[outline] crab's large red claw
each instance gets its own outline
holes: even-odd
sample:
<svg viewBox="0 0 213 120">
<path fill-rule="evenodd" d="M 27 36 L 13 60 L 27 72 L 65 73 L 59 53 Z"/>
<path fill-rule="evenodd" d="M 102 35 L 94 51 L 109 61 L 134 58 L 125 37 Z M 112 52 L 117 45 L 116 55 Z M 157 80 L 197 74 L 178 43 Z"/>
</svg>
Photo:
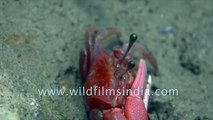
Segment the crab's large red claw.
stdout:
<svg viewBox="0 0 213 120">
<path fill-rule="evenodd" d="M 140 95 L 142 95 L 142 90 L 143 88 L 146 75 L 146 66 L 145 61 L 141 59 L 139 63 L 138 72 L 135 80 L 131 88 L 131 91 L 134 91 L 135 89 L 139 89 L 139 93 L 137 94 L 130 94 L 127 98 L 125 106 L 125 115 L 128 120 L 148 120 L 148 116 L 147 111 L 144 104 L 143 100 L 142 100 Z"/>
</svg>

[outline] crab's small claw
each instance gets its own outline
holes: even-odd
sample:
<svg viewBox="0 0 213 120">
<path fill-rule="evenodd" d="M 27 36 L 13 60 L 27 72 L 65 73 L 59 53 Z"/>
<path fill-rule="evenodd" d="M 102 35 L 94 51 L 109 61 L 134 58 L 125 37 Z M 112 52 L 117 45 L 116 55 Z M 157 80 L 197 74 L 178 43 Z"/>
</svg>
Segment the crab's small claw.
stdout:
<svg viewBox="0 0 213 120">
<path fill-rule="evenodd" d="M 125 117 L 129 120 L 148 120 L 148 116 L 147 111 L 144 104 L 143 100 L 142 100 L 140 95 L 144 94 L 142 92 L 142 90 L 143 88 L 146 75 L 146 66 L 145 61 L 141 59 L 139 63 L 138 72 L 135 80 L 131 88 L 131 91 L 134 91 L 135 89 L 139 89 L 139 93 L 137 94 L 131 94 L 127 97 L 125 107 Z"/>
<path fill-rule="evenodd" d="M 113 109 L 105 110 L 103 112 L 103 120 L 127 120 L 125 116 L 123 114 L 121 109 L 119 108 L 111 108 Z"/>
</svg>

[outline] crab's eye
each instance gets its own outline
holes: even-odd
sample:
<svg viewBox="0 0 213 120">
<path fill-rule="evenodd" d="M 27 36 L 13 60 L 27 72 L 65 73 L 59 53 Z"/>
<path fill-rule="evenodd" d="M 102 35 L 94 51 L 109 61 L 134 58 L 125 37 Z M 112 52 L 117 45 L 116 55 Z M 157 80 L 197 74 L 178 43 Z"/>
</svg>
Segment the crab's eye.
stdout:
<svg viewBox="0 0 213 120">
<path fill-rule="evenodd" d="M 131 62 L 128 62 L 127 70 L 129 70 L 133 68 L 134 68 L 135 64 L 135 62 L 133 61 L 129 61 Z"/>
<path fill-rule="evenodd" d="M 132 46 L 137 39 L 137 35 L 134 33 L 133 32 L 130 36 L 129 41 L 129 45 L 131 45 Z"/>
</svg>

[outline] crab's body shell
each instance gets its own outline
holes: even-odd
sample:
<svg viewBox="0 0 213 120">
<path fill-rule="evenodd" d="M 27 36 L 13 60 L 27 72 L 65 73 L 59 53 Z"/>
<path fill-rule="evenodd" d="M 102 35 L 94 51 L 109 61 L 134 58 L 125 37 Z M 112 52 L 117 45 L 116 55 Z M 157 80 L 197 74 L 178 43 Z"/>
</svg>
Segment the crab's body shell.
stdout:
<svg viewBox="0 0 213 120">
<path fill-rule="evenodd" d="M 85 82 L 85 89 L 87 90 L 93 88 L 93 91 L 95 87 L 96 88 L 98 89 L 90 96 L 86 96 L 86 98 L 89 108 L 92 109 L 96 108 L 99 109 L 108 109 L 112 108 L 112 104 L 115 107 L 122 107 L 122 103 L 125 96 L 124 95 L 123 91 L 131 86 L 134 76 L 128 72 L 129 73 L 126 73 L 124 77 L 128 77 L 125 79 L 128 79 L 128 82 L 123 80 L 119 80 L 116 78 L 115 77 L 114 73 L 115 73 L 117 69 L 115 65 L 118 60 L 118 59 L 113 56 L 112 56 L 105 52 L 102 52 L 98 55 L 97 55 L 92 64 L 90 69 L 89 70 L 87 78 Z M 126 65 L 122 66 L 123 67 Z"/>
</svg>

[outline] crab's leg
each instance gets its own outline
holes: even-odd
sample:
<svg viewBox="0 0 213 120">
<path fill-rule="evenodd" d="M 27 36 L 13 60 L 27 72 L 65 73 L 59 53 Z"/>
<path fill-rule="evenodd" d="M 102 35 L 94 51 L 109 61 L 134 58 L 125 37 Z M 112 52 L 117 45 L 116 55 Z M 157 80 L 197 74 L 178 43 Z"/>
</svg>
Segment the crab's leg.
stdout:
<svg viewBox="0 0 213 120">
<path fill-rule="evenodd" d="M 144 57 L 144 58 L 148 60 L 153 67 L 154 67 L 156 74 L 158 73 L 158 65 L 156 59 L 153 55 L 148 49 L 148 48 L 141 44 L 135 44 L 135 49 L 136 47 L 137 51 L 141 52 L 141 53 Z"/>
<path fill-rule="evenodd" d="M 83 81 L 84 80 L 85 80 L 87 73 L 88 69 L 87 60 L 87 51 L 83 49 L 83 50 L 80 51 L 80 57 L 79 61 L 80 73 Z"/>
<path fill-rule="evenodd" d="M 117 29 L 110 27 L 105 29 L 100 32 L 99 33 L 95 27 L 93 27 L 88 30 L 87 31 L 84 36 L 85 37 L 87 53 L 85 54 L 84 55 L 82 51 L 82 53 L 83 55 L 81 56 L 86 56 L 87 58 L 87 70 L 89 69 L 91 64 L 92 64 L 93 60 L 96 56 L 97 55 L 101 52 L 101 48 L 99 48 L 98 42 L 110 37 L 115 36 L 119 37 L 120 36 L 120 32 L 117 31 Z"/>
<path fill-rule="evenodd" d="M 139 63 L 138 72 L 135 80 L 132 86 L 131 87 L 131 91 L 133 91 L 137 89 L 139 89 L 139 94 L 131 94 L 127 97 L 125 107 L 125 117 L 129 120 L 148 120 L 147 110 L 146 110 L 143 100 L 141 98 L 142 93 L 143 93 L 142 91 L 144 83 L 146 76 L 146 71 L 147 73 L 146 68 L 145 61 L 141 59 Z"/>
<path fill-rule="evenodd" d="M 85 39 L 86 46 L 90 45 L 94 44 L 92 43 L 94 39 L 95 40 L 96 35 L 98 31 L 97 30 L 95 27 L 92 27 L 86 31 L 84 35 L 84 39 Z"/>
<path fill-rule="evenodd" d="M 93 28 L 88 29 L 85 34 L 84 36 L 86 49 L 82 49 L 80 52 L 80 56 L 79 63 L 81 76 L 83 80 L 85 80 L 87 73 L 89 70 L 90 66 L 93 61 L 93 57 L 91 57 L 95 55 L 93 55 L 94 47 L 94 41 L 93 43 L 95 36 L 96 38 L 97 30 L 97 29 L 93 27 Z"/>
<path fill-rule="evenodd" d="M 98 33 L 96 37 L 96 41 L 99 41 L 104 40 L 113 36 L 115 36 L 119 37 L 120 36 L 120 32 L 118 32 L 118 30 L 112 27 L 109 27 L 102 30 L 102 31 Z"/>
</svg>

